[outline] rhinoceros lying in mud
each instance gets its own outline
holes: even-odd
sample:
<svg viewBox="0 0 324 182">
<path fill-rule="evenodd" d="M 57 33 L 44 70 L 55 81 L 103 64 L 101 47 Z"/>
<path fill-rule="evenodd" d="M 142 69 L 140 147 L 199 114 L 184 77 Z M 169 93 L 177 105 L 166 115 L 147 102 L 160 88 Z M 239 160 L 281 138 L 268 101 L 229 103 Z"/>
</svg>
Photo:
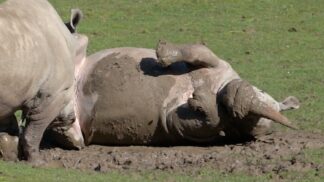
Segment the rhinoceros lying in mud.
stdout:
<svg viewBox="0 0 324 182">
<path fill-rule="evenodd" d="M 60 123 L 64 121 L 70 122 L 73 117 L 73 104 L 72 100 L 74 88 L 74 62 L 78 59 L 82 59 L 83 48 L 83 44 L 87 42 L 85 37 L 80 35 L 72 35 L 57 13 L 47 0 L 8 0 L 0 5 L 0 77 L 0 131 L 5 132 L 0 135 L 1 141 L 1 145 L 6 145 L 10 147 L 18 145 L 7 144 L 6 141 L 13 141 L 18 142 L 17 137 L 13 137 L 8 135 L 18 135 L 18 127 L 14 112 L 21 109 L 26 120 L 26 127 L 20 140 L 23 154 L 28 161 L 38 163 L 38 158 L 39 146 L 43 133 L 48 126 L 56 117 L 61 119 Z M 81 13 L 74 11 L 72 19 L 74 23 L 77 23 Z M 1 153 L 5 153 L 6 147 L 1 149 Z"/>
<path fill-rule="evenodd" d="M 220 59 L 204 45 L 175 45 L 160 41 L 156 50 L 137 48 L 123 48 L 107 49 L 92 55 L 77 64 L 75 73 L 77 84 L 75 99 L 75 107 L 76 123 L 80 124 L 86 144 L 121 145 L 180 144 L 214 142 L 227 138 L 237 140 L 247 137 L 261 135 L 268 133 L 271 127 L 271 120 L 291 128 L 295 128 L 286 117 L 278 111 L 299 108 L 299 101 L 294 97 L 290 97 L 279 103 L 266 93 L 258 89 L 240 78 L 228 63 Z"/>
</svg>

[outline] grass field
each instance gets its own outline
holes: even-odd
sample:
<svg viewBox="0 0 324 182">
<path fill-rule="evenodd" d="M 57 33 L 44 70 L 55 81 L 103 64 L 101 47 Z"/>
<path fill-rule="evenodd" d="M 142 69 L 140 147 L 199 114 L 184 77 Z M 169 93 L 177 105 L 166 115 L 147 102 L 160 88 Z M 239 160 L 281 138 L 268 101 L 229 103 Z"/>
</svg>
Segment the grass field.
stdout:
<svg viewBox="0 0 324 182">
<path fill-rule="evenodd" d="M 165 39 L 177 43 L 205 42 L 218 56 L 228 61 L 241 76 L 253 84 L 266 91 L 279 100 L 289 95 L 294 95 L 300 99 L 302 106 L 298 111 L 287 112 L 286 115 L 303 130 L 315 132 L 324 133 L 324 30 L 324 1 L 314 0 L 303 1 L 293 0 L 225 0 L 113 0 L 50 0 L 64 20 L 68 19 L 70 8 L 78 7 L 84 12 L 85 18 L 80 25 L 79 32 L 88 35 L 90 42 L 88 51 L 89 55 L 101 49 L 126 46 L 154 48 L 159 39 Z M 25 181 L 29 177 L 35 179 L 38 175 L 49 182 L 55 176 L 66 180 L 81 179 L 98 181 L 137 181 L 158 179 L 162 181 L 186 181 L 190 179 L 197 181 L 213 181 L 219 179 L 231 181 L 267 180 L 267 176 L 252 177 L 240 174 L 236 176 L 229 176 L 208 172 L 191 178 L 185 175 L 177 174 L 172 174 L 172 178 L 166 173 L 125 174 L 115 173 L 105 175 L 82 173 L 76 171 L 54 170 L 36 170 L 28 167 L 0 162 L 0 181 Z M 323 150 L 319 151 L 312 151 L 312 160 L 323 160 Z M 288 180 L 294 176 L 293 172 L 287 175 Z M 310 170 L 309 177 L 316 179 Z"/>
</svg>

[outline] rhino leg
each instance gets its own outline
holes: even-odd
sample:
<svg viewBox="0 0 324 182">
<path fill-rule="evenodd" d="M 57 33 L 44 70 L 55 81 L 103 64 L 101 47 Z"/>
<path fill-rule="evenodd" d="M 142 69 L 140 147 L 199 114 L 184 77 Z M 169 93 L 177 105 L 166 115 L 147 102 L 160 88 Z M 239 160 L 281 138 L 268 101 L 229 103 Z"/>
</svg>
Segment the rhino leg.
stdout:
<svg viewBox="0 0 324 182">
<path fill-rule="evenodd" d="M 174 142 L 178 144 L 184 141 L 187 141 L 199 143 L 206 143 L 211 142 L 218 138 L 223 137 L 218 134 L 223 130 L 223 125 L 219 121 L 215 121 L 212 123 L 208 120 L 204 113 L 203 113 L 198 110 L 193 110 L 189 105 L 185 104 L 168 113 L 167 120 L 167 125 L 169 132 L 169 136 L 173 137 Z"/>
<path fill-rule="evenodd" d="M 296 97 L 292 96 L 288 96 L 285 100 L 279 103 L 280 109 L 280 111 L 284 111 L 288 110 L 297 109 L 300 107 L 300 103 L 298 99 Z"/>
<path fill-rule="evenodd" d="M 216 126 L 219 124 L 219 119 L 220 121 L 216 107 L 216 98 L 215 94 L 214 94 L 207 89 L 205 88 L 196 88 L 193 94 L 193 98 L 188 99 L 188 103 L 189 107 L 195 111 L 199 111 L 203 113 L 206 117 L 206 120 L 212 124 Z"/>
<path fill-rule="evenodd" d="M 198 44 L 190 44 L 178 45 L 163 41 L 159 41 L 156 49 L 156 53 L 159 63 L 166 67 L 176 62 L 183 61 L 191 65 L 201 67 L 217 67 L 218 63 L 220 59 L 208 48 L 204 45 Z"/>
<path fill-rule="evenodd" d="M 39 158 L 39 146 L 44 133 L 46 129 L 59 113 L 62 109 L 66 100 L 65 93 L 61 92 L 56 97 L 42 98 L 44 97 L 34 99 L 33 104 L 38 103 L 36 107 L 30 106 L 26 113 L 26 123 L 27 125 L 19 141 L 22 148 L 22 151 L 27 161 L 32 163 L 35 165 L 43 165 L 43 160 Z M 41 95 L 43 94 L 38 94 Z"/>
</svg>

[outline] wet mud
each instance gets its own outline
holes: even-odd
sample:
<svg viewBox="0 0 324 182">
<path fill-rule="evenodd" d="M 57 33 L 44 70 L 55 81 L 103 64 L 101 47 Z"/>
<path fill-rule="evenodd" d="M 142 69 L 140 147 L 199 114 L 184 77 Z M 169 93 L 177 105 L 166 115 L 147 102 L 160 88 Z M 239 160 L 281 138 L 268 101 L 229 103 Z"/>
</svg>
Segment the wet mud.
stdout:
<svg viewBox="0 0 324 182">
<path fill-rule="evenodd" d="M 162 147 L 131 146 L 125 147 L 105 146 L 91 145 L 79 151 L 71 150 L 65 150 L 58 148 L 45 148 L 41 150 L 41 155 L 49 162 L 58 162 L 62 164 L 62 167 L 83 170 L 90 170 L 100 172 L 108 172 L 113 170 L 128 171 L 138 171 L 157 170 L 179 172 L 189 173 L 198 172 L 202 169 L 206 168 L 220 172 L 231 173 L 238 172 L 242 172 L 253 175 L 268 174 L 268 173 L 277 174 L 288 171 L 306 171 L 311 170 L 320 171 L 324 169 L 324 161 L 315 162 L 308 159 L 307 151 L 314 149 L 324 149 L 324 136 L 319 134 L 293 131 L 287 132 L 276 132 L 266 136 L 261 137 L 254 141 L 250 141 L 243 144 L 232 144 L 216 146 L 184 146 Z"/>
</svg>

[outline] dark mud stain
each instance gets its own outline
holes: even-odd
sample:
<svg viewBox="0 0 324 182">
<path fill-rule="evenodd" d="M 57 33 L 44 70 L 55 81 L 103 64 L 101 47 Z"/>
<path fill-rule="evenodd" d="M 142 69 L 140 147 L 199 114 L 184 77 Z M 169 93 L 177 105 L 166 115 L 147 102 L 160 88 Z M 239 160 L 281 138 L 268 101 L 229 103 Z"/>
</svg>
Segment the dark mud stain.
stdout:
<svg viewBox="0 0 324 182">
<path fill-rule="evenodd" d="M 63 150 L 58 148 L 41 150 L 41 155 L 49 161 L 59 161 L 63 163 L 66 168 L 107 172 L 113 170 L 125 171 L 130 170 L 134 171 L 155 170 L 172 171 L 189 173 L 198 172 L 203 166 L 221 172 L 231 173 L 236 172 L 243 172 L 247 174 L 256 175 L 268 173 L 277 174 L 287 171 L 307 171 L 311 169 L 318 171 L 324 169 L 324 162 L 315 163 L 307 160 L 305 151 L 309 149 L 318 149 L 324 147 L 324 136 L 317 134 L 298 132 L 291 132 L 285 133 L 279 132 L 266 136 L 262 137 L 255 141 L 244 144 L 204 147 L 181 146 L 175 147 L 147 147 L 141 146 L 119 147 L 112 147 L 92 145 L 80 151 L 73 151 Z"/>
</svg>

